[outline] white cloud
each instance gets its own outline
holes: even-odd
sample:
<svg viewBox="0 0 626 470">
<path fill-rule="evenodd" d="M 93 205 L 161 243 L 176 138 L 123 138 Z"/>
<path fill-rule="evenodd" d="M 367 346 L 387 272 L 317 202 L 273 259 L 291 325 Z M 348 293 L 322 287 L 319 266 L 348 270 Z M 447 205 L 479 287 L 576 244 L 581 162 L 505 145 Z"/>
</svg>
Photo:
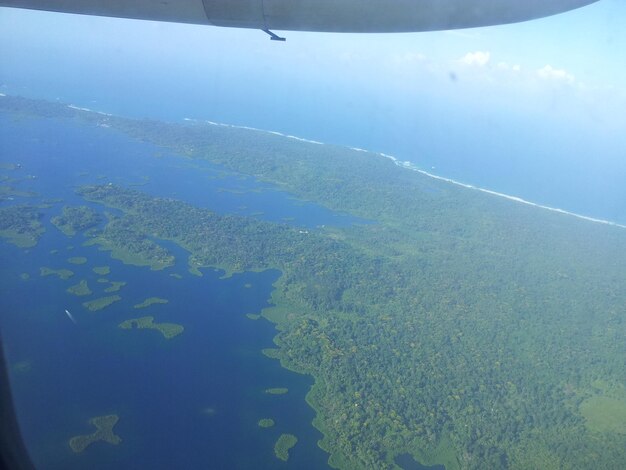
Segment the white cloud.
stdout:
<svg viewBox="0 0 626 470">
<path fill-rule="evenodd" d="M 473 66 L 484 66 L 488 64 L 490 60 L 491 56 L 490 52 L 482 51 L 472 52 L 468 53 L 459 60 L 462 64 Z"/>
<path fill-rule="evenodd" d="M 551 65 L 547 65 L 537 71 L 537 75 L 541 78 L 547 80 L 554 80 L 561 81 L 565 82 L 569 84 L 573 84 L 576 80 L 574 76 L 565 70 L 553 68 Z"/>
<path fill-rule="evenodd" d="M 517 64 L 512 65 L 506 62 L 500 62 L 497 64 L 497 68 L 504 71 L 509 71 L 517 73 L 521 71 L 521 65 Z"/>
</svg>

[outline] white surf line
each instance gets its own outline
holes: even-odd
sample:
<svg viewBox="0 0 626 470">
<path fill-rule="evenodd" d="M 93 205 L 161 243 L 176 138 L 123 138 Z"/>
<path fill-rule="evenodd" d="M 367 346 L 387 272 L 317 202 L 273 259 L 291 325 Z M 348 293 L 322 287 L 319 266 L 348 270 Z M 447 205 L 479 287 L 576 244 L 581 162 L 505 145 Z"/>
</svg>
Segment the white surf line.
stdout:
<svg viewBox="0 0 626 470">
<path fill-rule="evenodd" d="M 532 202 L 516 196 L 513 196 L 487 189 L 457 181 L 453 179 L 436 175 L 420 169 L 415 165 L 408 161 L 401 162 L 394 157 L 385 154 L 379 153 L 379 155 L 392 160 L 396 165 L 419 173 L 431 178 L 446 182 L 472 190 L 478 191 L 513 201 L 519 203 L 562 214 L 578 218 L 584 220 L 620 228 L 626 229 L 626 225 L 621 224 L 603 219 L 596 218 L 583 215 L 561 209 Z"/>
<path fill-rule="evenodd" d="M 79 107 L 75 105 L 71 104 L 70 104 L 66 107 L 73 109 L 88 112 L 94 112 L 93 110 L 85 107 Z"/>
<path fill-rule="evenodd" d="M 291 135 L 286 135 L 286 137 L 292 139 L 303 142 L 308 143 L 319 145 L 324 145 L 323 143 L 318 141 L 312 140 L 307 139 Z"/>
<path fill-rule="evenodd" d="M 90 108 L 83 107 L 79 107 L 75 105 L 71 104 L 70 103 L 67 107 L 72 109 L 81 111 L 94 113 L 110 117 L 114 115 L 109 113 L 108 113 L 100 111 L 90 109 Z"/>
<path fill-rule="evenodd" d="M 267 134 L 275 135 L 280 137 L 284 137 L 307 143 L 319 145 L 324 145 L 324 143 L 317 141 L 283 133 L 276 131 L 267 130 L 246 126 L 235 125 L 222 123 L 208 120 L 204 120 L 203 122 L 210 125 L 230 128 L 237 129 L 241 129 L 259 132 Z M 183 118 L 183 121 L 192 122 L 201 122 L 197 120 L 189 118 Z"/>
</svg>

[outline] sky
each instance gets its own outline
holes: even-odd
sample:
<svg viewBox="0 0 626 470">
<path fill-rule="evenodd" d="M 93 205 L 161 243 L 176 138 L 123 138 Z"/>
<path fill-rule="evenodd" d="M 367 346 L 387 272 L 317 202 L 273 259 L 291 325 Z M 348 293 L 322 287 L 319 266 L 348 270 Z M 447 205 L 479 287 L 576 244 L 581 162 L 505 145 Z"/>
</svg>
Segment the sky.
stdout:
<svg viewBox="0 0 626 470">
<path fill-rule="evenodd" d="M 471 183 L 486 184 L 489 188 L 552 203 L 547 190 L 548 174 L 558 167 L 572 167 L 563 173 L 563 193 L 621 187 L 626 178 L 626 30 L 623 26 L 626 4 L 623 0 L 601 0 L 595 4 L 565 14 L 518 24 L 452 31 L 403 34 L 336 34 L 285 32 L 287 43 L 273 42 L 261 31 L 92 17 L 0 8 L 0 92 L 52 99 L 126 116 L 178 120 L 188 117 L 275 130 L 325 142 L 365 148 L 398 156 Z M 626 221 L 626 191 L 609 196 L 616 201 L 606 217 L 619 213 Z M 533 174 L 545 175 L 528 191 Z M 472 155 L 471 159 L 455 156 L 462 151 Z M 516 156 L 523 150 L 535 159 Z"/>
</svg>

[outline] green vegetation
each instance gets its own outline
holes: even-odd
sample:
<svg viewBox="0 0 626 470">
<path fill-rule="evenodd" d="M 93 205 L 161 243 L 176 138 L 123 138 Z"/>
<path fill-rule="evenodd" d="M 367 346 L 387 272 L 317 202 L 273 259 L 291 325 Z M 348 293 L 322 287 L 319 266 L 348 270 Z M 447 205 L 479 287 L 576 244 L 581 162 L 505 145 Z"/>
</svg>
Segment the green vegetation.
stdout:
<svg viewBox="0 0 626 470">
<path fill-rule="evenodd" d="M 183 333 L 184 329 L 182 325 L 171 323 L 154 323 L 154 317 L 149 316 L 127 320 L 118 325 L 123 329 L 130 329 L 134 328 L 143 329 L 154 329 L 160 331 L 166 339 L 170 339 Z"/>
<path fill-rule="evenodd" d="M 105 276 L 109 274 L 110 274 L 110 267 L 108 266 L 101 266 L 99 267 L 95 267 L 92 269 L 94 273 L 99 274 L 97 275 Z"/>
<path fill-rule="evenodd" d="M 69 444 L 72 450 L 76 453 L 83 452 L 87 447 L 95 442 L 100 441 L 106 442 L 113 445 L 118 445 L 122 439 L 113 432 L 113 428 L 120 418 L 116 415 L 108 415 L 106 416 L 95 417 L 90 420 L 90 424 L 96 427 L 96 431 L 91 434 L 74 436 L 69 440 Z"/>
<path fill-rule="evenodd" d="M 38 194 L 30 191 L 25 191 L 16 189 L 12 186 L 8 185 L 0 185 L 0 200 L 9 198 L 10 197 L 34 197 Z"/>
<path fill-rule="evenodd" d="M 602 396 L 595 396 L 589 398 L 581 403 L 580 407 L 581 413 L 586 420 L 587 426 L 592 430 L 602 432 L 613 432 L 622 434 L 626 434 L 626 402 L 618 399 Z"/>
<path fill-rule="evenodd" d="M 91 289 L 89 288 L 86 280 L 81 280 L 79 283 L 72 286 L 67 289 L 67 292 L 77 296 L 84 296 L 91 295 L 92 293 Z"/>
<path fill-rule="evenodd" d="M 270 388 L 265 390 L 265 393 L 275 395 L 280 395 L 288 393 L 288 388 L 282 388 L 278 387 L 280 388 Z"/>
<path fill-rule="evenodd" d="M 246 313 L 246 317 L 252 320 L 257 320 L 262 317 L 260 316 L 262 315 L 256 314 L 248 313 L 247 315 Z"/>
<path fill-rule="evenodd" d="M 263 418 L 265 419 L 260 419 L 258 422 L 258 426 L 262 428 L 268 428 L 273 427 L 275 423 L 273 419 L 267 418 Z"/>
<path fill-rule="evenodd" d="M 82 305 L 86 308 L 91 311 L 99 311 L 122 299 L 119 295 L 114 295 L 112 296 L 107 296 L 99 298 L 89 301 L 83 303 Z"/>
<path fill-rule="evenodd" d="M 99 225 L 103 220 L 102 216 L 88 206 L 79 206 L 75 207 L 71 206 L 65 206 L 62 210 L 62 214 L 52 218 L 51 222 L 66 235 L 70 237 L 74 236 L 77 233 Z"/>
<path fill-rule="evenodd" d="M 167 250 L 150 239 L 148 235 L 136 230 L 126 217 L 120 217 L 110 216 L 109 221 L 103 230 L 91 233 L 92 238 L 84 243 L 85 246 L 98 245 L 102 251 L 111 251 L 111 257 L 119 260 L 126 264 L 138 266 L 147 266 L 154 270 L 159 270 L 174 264 L 174 256 Z"/>
<path fill-rule="evenodd" d="M 121 288 L 127 284 L 125 281 L 110 281 L 110 286 L 104 289 L 104 292 L 109 293 L 116 292 L 120 290 Z"/>
<path fill-rule="evenodd" d="M 83 257 L 69 257 L 67 261 L 72 264 L 79 265 L 85 264 L 87 262 L 87 258 Z"/>
<path fill-rule="evenodd" d="M 376 155 L 328 145 L 310 145 L 273 135 L 217 126 L 179 125 L 110 117 L 108 122 L 113 128 L 191 158 L 204 159 L 273 184 L 303 199 L 370 220 L 370 224 L 312 230 L 304 236 L 289 226 L 229 215 L 224 217 L 179 201 L 157 198 L 114 186 L 89 186 L 78 190 L 85 199 L 121 210 L 123 222 L 138 236 L 173 241 L 188 251 L 190 268 L 214 267 L 230 273 L 250 270 L 279 269 L 282 273 L 272 294 L 273 307 L 262 314 L 277 325 L 276 347 L 271 353 L 284 367 L 313 376 L 315 383 L 306 400 L 316 409 L 315 426 L 325 435 L 319 444 L 330 454 L 330 464 L 340 468 L 393 469 L 395 456 L 409 453 L 426 465 L 445 464 L 447 470 L 497 468 L 619 468 L 626 459 L 626 438 L 607 416 L 621 415 L 614 396 L 600 394 L 594 384 L 600 379 L 613 389 L 624 381 L 626 280 L 626 234 L 622 229 L 581 220 L 454 185 L 403 169 Z M 39 115 L 68 116 L 96 124 L 101 116 L 48 103 L 5 97 L 0 105 Z"/>
<path fill-rule="evenodd" d="M 156 297 L 151 297 L 146 299 L 142 302 L 133 306 L 135 309 L 139 309 L 146 308 L 154 304 L 167 304 L 169 301 L 166 299 L 164 299 Z"/>
<path fill-rule="evenodd" d="M 281 434 L 274 446 L 274 451 L 277 458 L 284 461 L 288 461 L 289 457 L 289 450 L 296 445 L 298 440 L 296 436 L 289 434 Z"/>
<path fill-rule="evenodd" d="M 17 169 L 20 168 L 20 165 L 15 163 L 9 162 L 0 162 L 0 170 L 8 170 L 12 171 Z"/>
<path fill-rule="evenodd" d="M 28 205 L 15 205 L 17 206 L 0 207 L 0 237 L 7 239 L 7 241 L 21 248 L 29 248 L 35 246 L 45 230 L 40 220 L 43 214 L 35 207 Z"/>
<path fill-rule="evenodd" d="M 40 267 L 40 275 L 44 277 L 54 275 L 58 276 L 61 280 L 66 280 L 70 278 L 74 275 L 73 271 L 66 269 L 60 269 L 56 270 L 51 268 L 45 267 Z"/>
</svg>

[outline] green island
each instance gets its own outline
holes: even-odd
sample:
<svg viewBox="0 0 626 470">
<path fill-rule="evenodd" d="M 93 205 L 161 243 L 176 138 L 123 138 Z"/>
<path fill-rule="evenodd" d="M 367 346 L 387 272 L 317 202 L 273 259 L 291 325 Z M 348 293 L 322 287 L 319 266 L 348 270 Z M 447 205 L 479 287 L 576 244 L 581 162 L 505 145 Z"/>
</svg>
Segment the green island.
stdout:
<svg viewBox="0 0 626 470">
<path fill-rule="evenodd" d="M 16 205 L 14 206 L 0 207 L 0 237 L 4 238 L 9 242 L 21 248 L 30 248 L 35 246 L 39 240 L 45 229 L 41 221 L 43 214 L 37 207 L 26 205 Z"/>
<path fill-rule="evenodd" d="M 87 262 L 87 258 L 83 257 L 71 257 L 67 259 L 68 262 L 72 264 L 79 265 L 85 264 Z"/>
<path fill-rule="evenodd" d="M 142 302 L 133 306 L 136 309 L 140 309 L 150 307 L 151 305 L 158 304 L 167 304 L 169 301 L 166 299 L 161 298 L 157 297 L 151 297 L 146 299 Z"/>
<path fill-rule="evenodd" d="M 109 293 L 116 292 L 120 290 L 121 288 L 127 284 L 125 281 L 110 281 L 106 280 L 105 282 L 107 282 L 111 284 L 110 286 L 104 289 L 104 292 Z"/>
<path fill-rule="evenodd" d="M 246 316 L 247 318 L 253 320 L 257 320 L 261 318 L 261 315 L 259 314 L 255 314 L 250 313 L 246 314 Z"/>
<path fill-rule="evenodd" d="M 16 170 L 20 168 L 20 165 L 12 162 L 1 161 L 3 162 L 0 162 L 0 170 L 7 170 L 11 171 Z"/>
<path fill-rule="evenodd" d="M 146 266 L 153 270 L 160 270 L 174 264 L 174 256 L 166 249 L 162 247 L 152 240 L 149 235 L 135 229 L 126 216 L 118 217 L 111 215 L 103 231 L 96 230 L 89 233 L 90 239 L 84 242 L 84 246 L 98 245 L 101 251 L 111 251 L 111 257 L 119 260 L 126 264 L 137 266 Z"/>
<path fill-rule="evenodd" d="M 92 268 L 92 271 L 97 274 L 103 276 L 109 275 L 111 271 L 109 266 L 98 266 L 100 267 L 96 267 Z"/>
<path fill-rule="evenodd" d="M 19 190 L 8 184 L 4 184 L 0 186 L 0 200 L 7 199 L 11 197 L 34 197 L 38 195 L 35 192 Z M 4 180 L 9 182 L 10 180 Z"/>
<path fill-rule="evenodd" d="M 118 325 L 123 329 L 131 329 L 135 328 L 142 329 L 151 329 L 158 330 L 166 339 L 170 339 L 183 333 L 184 329 L 182 325 L 171 323 L 154 323 L 154 317 L 149 316 L 127 320 Z"/>
<path fill-rule="evenodd" d="M 282 395 L 288 393 L 288 388 L 285 388 L 279 387 L 277 388 L 269 388 L 265 390 L 265 393 L 273 395 Z"/>
<path fill-rule="evenodd" d="M 273 427 L 275 423 L 273 419 L 267 418 L 263 418 L 258 421 L 258 426 L 262 428 L 268 428 Z"/>
<path fill-rule="evenodd" d="M 275 444 L 274 449 L 275 454 L 277 458 L 284 461 L 288 461 L 289 457 L 289 451 L 296 445 L 298 440 L 297 437 L 291 434 L 281 434 Z"/>
<path fill-rule="evenodd" d="M 96 442 L 101 441 L 114 445 L 118 445 L 122 440 L 119 436 L 114 433 L 113 429 L 115 425 L 119 420 L 118 415 L 105 415 L 107 416 L 94 417 L 88 422 L 97 428 L 92 434 L 74 436 L 69 441 L 69 445 L 74 453 L 81 453 L 90 445 Z"/>
<path fill-rule="evenodd" d="M 626 435 L 610 421 L 610 415 L 621 416 L 619 396 L 610 396 L 593 385 L 600 379 L 612 390 L 623 386 L 626 318 L 626 231 L 618 227 L 593 222 L 520 203 L 453 184 L 402 168 L 381 156 L 330 145 L 309 144 L 266 133 L 198 124 L 176 124 L 107 117 L 110 128 L 192 159 L 205 160 L 288 191 L 297 197 L 370 222 L 350 226 L 313 229 L 304 236 L 291 226 L 234 215 L 221 215 L 186 203 L 112 185 L 83 186 L 78 192 L 85 200 L 120 210 L 132 233 L 172 241 L 189 252 L 189 266 L 225 269 L 227 273 L 278 268 L 281 273 L 272 293 L 272 306 L 262 313 L 278 327 L 272 354 L 286 368 L 313 376 L 314 384 L 306 399 L 316 412 L 314 425 L 324 435 L 319 445 L 329 453 L 329 464 L 340 469 L 393 469 L 396 457 L 408 453 L 423 465 L 445 464 L 446 469 L 535 468 L 547 469 L 618 468 L 626 459 Z M 27 114 L 69 117 L 97 126 L 103 116 L 57 104 L 4 96 L 0 106 Z"/>
<path fill-rule="evenodd" d="M 26 281 L 30 279 L 30 274 L 25 272 L 24 272 L 19 275 L 20 279 Z"/>
<path fill-rule="evenodd" d="M 92 294 L 92 292 L 88 285 L 86 280 L 82 280 L 76 284 L 69 287 L 66 291 L 71 294 L 78 296 L 87 296 Z"/>
<path fill-rule="evenodd" d="M 170 273 L 169 276 L 176 279 L 181 279 L 184 277 L 178 273 Z"/>
<path fill-rule="evenodd" d="M 119 295 L 114 295 L 112 296 L 107 296 L 99 298 L 89 301 L 83 303 L 82 305 L 90 311 L 92 312 L 101 310 L 122 299 Z"/>
<path fill-rule="evenodd" d="M 73 271 L 66 269 L 60 269 L 56 270 L 48 267 L 40 267 L 40 276 L 44 277 L 54 275 L 58 276 L 61 280 L 66 280 L 70 278 L 74 275 Z"/>
<path fill-rule="evenodd" d="M 51 220 L 52 224 L 69 237 L 72 237 L 78 233 L 94 227 L 102 223 L 103 219 L 102 215 L 91 208 L 87 206 L 63 206 L 61 215 L 53 217 Z"/>
</svg>

